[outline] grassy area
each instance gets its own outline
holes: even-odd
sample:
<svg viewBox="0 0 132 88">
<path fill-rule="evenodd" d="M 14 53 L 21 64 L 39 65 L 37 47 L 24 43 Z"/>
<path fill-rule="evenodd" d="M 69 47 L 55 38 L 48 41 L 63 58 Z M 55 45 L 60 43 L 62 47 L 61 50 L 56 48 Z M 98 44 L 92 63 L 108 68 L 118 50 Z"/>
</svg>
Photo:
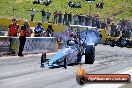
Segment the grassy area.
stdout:
<svg viewBox="0 0 132 88">
<path fill-rule="evenodd" d="M 0 16 L 12 17 L 23 18 L 21 19 L 26 19 L 30 20 L 30 16 L 31 12 L 26 10 L 31 10 L 29 9 L 34 8 L 38 11 L 42 10 L 40 9 L 51 10 L 49 11 L 54 12 L 54 10 L 62 11 L 64 13 L 66 9 L 69 13 L 70 11 L 74 14 L 77 13 L 81 13 L 85 15 L 89 14 L 89 7 L 90 3 L 88 2 L 83 2 L 83 0 L 74 0 L 72 1 L 77 1 L 81 2 L 82 6 L 82 8 L 78 9 L 72 8 L 74 9 L 69 8 L 67 4 L 67 2 L 70 0 L 53 0 L 53 1 L 49 6 L 39 5 L 34 5 L 30 2 L 35 1 L 33 0 L 0 0 Z M 92 5 L 92 15 L 96 14 L 98 12 L 100 14 L 100 18 L 103 19 L 107 18 L 108 17 L 115 18 L 115 20 L 122 19 L 132 19 L 132 0 L 103 0 L 104 3 L 104 7 L 103 9 L 99 9 L 95 8 L 95 4 L 100 1 L 101 2 L 102 0 L 96 0 L 96 2 L 93 2 Z M 37 12 L 35 20 L 38 21 L 42 20 L 41 19 L 41 13 L 39 12 Z M 13 5 L 15 9 L 14 14 L 13 13 Z M 52 18 L 51 16 L 51 18 L 50 21 Z M 15 3 L 13 2 L 15 1 Z M 123 13 L 120 13 L 121 12 Z M 113 16 L 114 15 L 116 16 Z"/>
</svg>

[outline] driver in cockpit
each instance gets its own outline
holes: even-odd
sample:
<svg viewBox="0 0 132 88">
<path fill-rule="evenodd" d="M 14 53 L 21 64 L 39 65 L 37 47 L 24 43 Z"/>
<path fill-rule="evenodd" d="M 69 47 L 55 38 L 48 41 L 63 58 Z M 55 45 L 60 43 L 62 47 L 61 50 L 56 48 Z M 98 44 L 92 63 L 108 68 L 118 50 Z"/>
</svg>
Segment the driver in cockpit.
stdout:
<svg viewBox="0 0 132 88">
<path fill-rule="evenodd" d="M 77 38 L 76 34 L 72 33 L 71 32 L 69 40 L 67 42 L 71 41 L 75 43 L 76 44 L 80 43 L 79 42 Z"/>
</svg>

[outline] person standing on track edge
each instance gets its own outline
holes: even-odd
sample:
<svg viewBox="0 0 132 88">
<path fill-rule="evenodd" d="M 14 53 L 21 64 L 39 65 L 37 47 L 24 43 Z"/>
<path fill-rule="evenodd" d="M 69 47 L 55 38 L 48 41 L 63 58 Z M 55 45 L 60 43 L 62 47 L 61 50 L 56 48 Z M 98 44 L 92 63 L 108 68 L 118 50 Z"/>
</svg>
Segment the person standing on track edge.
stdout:
<svg viewBox="0 0 132 88">
<path fill-rule="evenodd" d="M 18 36 L 19 24 L 18 26 L 17 21 L 14 17 L 12 20 L 12 23 L 9 25 L 8 30 L 9 28 L 8 32 L 8 36 L 11 37 L 9 39 L 10 43 L 10 47 L 9 52 L 13 54 L 16 52 L 13 52 L 12 47 L 11 49 L 12 41 L 12 37 L 17 37 Z"/>
<path fill-rule="evenodd" d="M 29 25 L 28 21 L 25 21 L 23 25 L 21 27 L 20 31 L 20 35 L 19 39 L 20 43 L 19 49 L 18 56 L 23 56 L 22 51 L 23 53 L 24 46 L 26 41 L 26 37 L 28 33 L 27 30 L 28 32 Z"/>
</svg>

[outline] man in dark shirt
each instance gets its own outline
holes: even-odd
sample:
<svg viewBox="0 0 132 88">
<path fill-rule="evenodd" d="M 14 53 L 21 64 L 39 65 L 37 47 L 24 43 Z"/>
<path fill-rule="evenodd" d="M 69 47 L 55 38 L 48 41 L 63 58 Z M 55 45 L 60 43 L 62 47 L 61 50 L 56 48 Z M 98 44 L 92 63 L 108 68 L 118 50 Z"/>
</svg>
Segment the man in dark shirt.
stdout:
<svg viewBox="0 0 132 88">
<path fill-rule="evenodd" d="M 82 24 L 80 25 L 84 25 L 85 17 L 85 15 L 82 15 L 82 19 L 81 22 Z"/>
<path fill-rule="evenodd" d="M 46 13 L 44 9 L 42 11 L 41 9 L 42 17 L 42 23 L 44 23 L 46 18 Z"/>
<path fill-rule="evenodd" d="M 102 8 L 102 10 L 104 5 L 103 0 L 100 4 L 100 8 Z"/>
<path fill-rule="evenodd" d="M 59 11 L 58 16 L 58 24 L 61 24 L 62 20 L 62 13 L 63 12 Z"/>
<path fill-rule="evenodd" d="M 79 25 L 83 24 L 82 23 L 82 15 L 81 13 L 78 17 L 79 21 Z"/>
<path fill-rule="evenodd" d="M 46 32 L 48 37 L 53 37 L 53 33 L 54 31 L 51 24 L 49 24 L 47 29 Z"/>
<path fill-rule="evenodd" d="M 69 15 L 68 13 L 68 21 L 71 25 L 72 21 L 72 14 L 71 11 Z"/>
<path fill-rule="evenodd" d="M 109 25 L 110 24 L 112 20 L 108 18 L 107 19 L 107 25 Z"/>
<path fill-rule="evenodd" d="M 58 14 L 57 9 L 53 14 L 54 18 L 53 23 L 56 23 L 57 25 Z"/>
<path fill-rule="evenodd" d="M 89 20 L 89 16 L 87 16 L 89 15 L 85 16 L 85 26 L 86 26 L 90 25 L 88 24 Z"/>
<path fill-rule="evenodd" d="M 66 10 L 64 14 L 63 25 L 65 25 L 67 21 L 67 12 Z"/>
<path fill-rule="evenodd" d="M 115 36 L 116 29 L 116 25 L 113 23 L 112 22 L 111 29 L 111 36 Z"/>
<path fill-rule="evenodd" d="M 20 31 L 20 35 L 19 39 L 20 43 L 19 49 L 18 56 L 23 56 L 22 52 L 23 52 L 24 47 L 26 40 L 27 33 L 28 23 L 26 20 L 23 25 L 21 27 Z"/>
</svg>

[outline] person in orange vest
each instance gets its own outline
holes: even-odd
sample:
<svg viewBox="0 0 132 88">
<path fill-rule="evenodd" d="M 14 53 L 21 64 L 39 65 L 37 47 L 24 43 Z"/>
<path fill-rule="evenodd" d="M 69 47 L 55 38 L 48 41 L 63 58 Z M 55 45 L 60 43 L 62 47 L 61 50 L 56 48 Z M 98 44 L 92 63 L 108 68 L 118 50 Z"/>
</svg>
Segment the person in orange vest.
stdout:
<svg viewBox="0 0 132 88">
<path fill-rule="evenodd" d="M 17 37 L 18 36 L 19 24 L 18 26 L 17 21 L 14 17 L 12 20 L 12 23 L 9 25 L 8 30 L 9 28 L 8 32 L 8 36 L 11 37 Z M 10 43 L 9 52 L 13 54 L 15 54 L 15 52 L 13 51 L 11 47 L 12 43 L 12 38 L 9 38 Z"/>
<path fill-rule="evenodd" d="M 13 37 L 17 37 L 18 32 L 19 28 L 19 24 L 18 26 L 17 21 L 14 17 L 14 19 L 12 19 L 12 23 L 9 25 L 8 30 L 9 28 L 8 35 L 8 36 Z"/>
<path fill-rule="evenodd" d="M 22 52 L 23 52 L 24 47 L 26 40 L 27 35 L 28 37 L 28 30 L 29 26 L 28 21 L 25 21 L 23 25 L 21 27 L 20 31 L 20 35 L 19 39 L 20 43 L 19 49 L 18 56 L 23 56 Z"/>
</svg>

